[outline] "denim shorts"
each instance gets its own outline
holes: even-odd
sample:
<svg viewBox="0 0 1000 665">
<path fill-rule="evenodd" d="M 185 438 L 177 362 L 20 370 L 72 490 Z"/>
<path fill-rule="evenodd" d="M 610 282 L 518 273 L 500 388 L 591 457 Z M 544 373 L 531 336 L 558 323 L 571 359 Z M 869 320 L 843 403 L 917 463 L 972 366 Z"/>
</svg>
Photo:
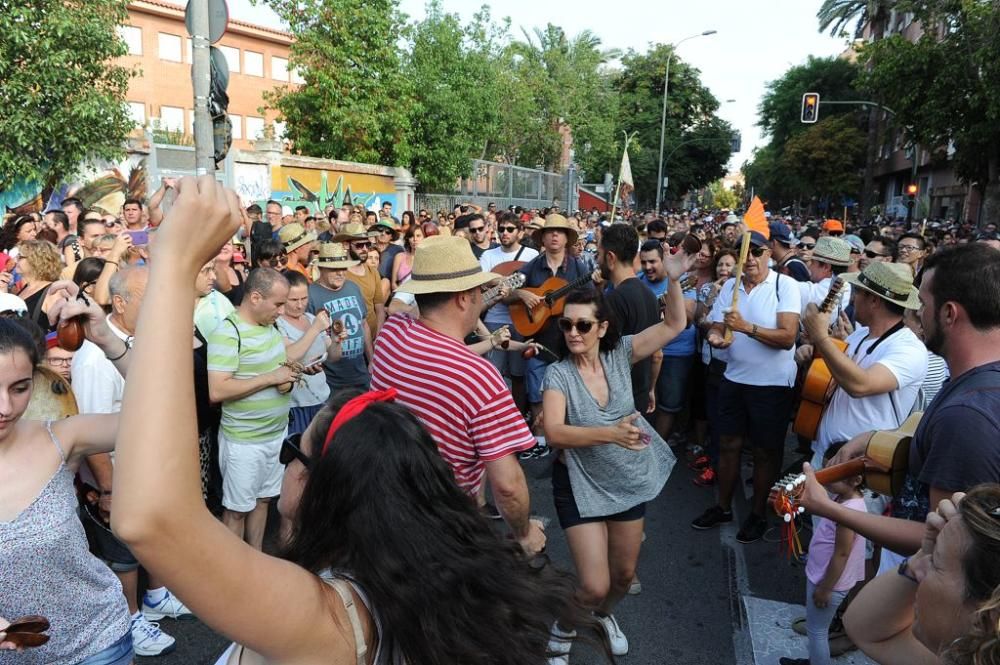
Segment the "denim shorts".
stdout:
<svg viewBox="0 0 1000 665">
<path fill-rule="evenodd" d="M 84 660 L 77 665 L 129 665 L 133 660 L 134 653 L 131 632 L 127 631 L 117 642 Z"/>
<path fill-rule="evenodd" d="M 657 381 L 656 390 L 657 410 L 667 413 L 678 413 L 682 411 L 686 400 L 689 378 L 695 359 L 695 355 L 685 356 L 663 356 L 660 372 Z"/>
<path fill-rule="evenodd" d="M 567 465 L 557 460 L 552 465 L 553 498 L 560 526 L 564 530 L 581 524 L 610 521 L 623 522 L 641 519 L 645 516 L 646 508 L 646 502 L 640 503 L 622 512 L 607 516 L 587 517 L 581 517 L 572 490 Z"/>
<path fill-rule="evenodd" d="M 538 404 L 542 402 L 542 385 L 546 370 L 550 364 L 536 357 L 528 359 L 525 365 L 525 385 L 528 402 L 532 404 Z"/>
</svg>

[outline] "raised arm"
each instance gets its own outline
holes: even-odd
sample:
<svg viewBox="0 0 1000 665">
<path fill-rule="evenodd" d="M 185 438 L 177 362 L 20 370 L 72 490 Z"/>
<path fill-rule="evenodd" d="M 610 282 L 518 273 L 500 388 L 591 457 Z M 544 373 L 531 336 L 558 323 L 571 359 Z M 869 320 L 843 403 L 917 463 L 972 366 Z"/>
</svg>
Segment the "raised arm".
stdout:
<svg viewBox="0 0 1000 665">
<path fill-rule="evenodd" d="M 236 194 L 224 189 L 211 174 L 197 178 L 183 178 L 178 185 L 178 198 L 157 235 L 157 260 L 151 264 L 149 284 L 138 321 L 134 359 L 126 386 L 116 453 L 112 528 L 148 570 L 162 580 L 201 620 L 217 631 L 263 655 L 265 659 L 286 662 L 355 662 L 352 634 L 341 629 L 349 623 L 341 604 L 329 602 L 316 576 L 290 562 L 268 556 L 249 547 L 210 514 L 202 500 L 197 449 L 196 416 L 192 382 L 191 322 L 193 318 L 193 283 L 198 270 L 213 257 L 240 221 Z"/>
</svg>

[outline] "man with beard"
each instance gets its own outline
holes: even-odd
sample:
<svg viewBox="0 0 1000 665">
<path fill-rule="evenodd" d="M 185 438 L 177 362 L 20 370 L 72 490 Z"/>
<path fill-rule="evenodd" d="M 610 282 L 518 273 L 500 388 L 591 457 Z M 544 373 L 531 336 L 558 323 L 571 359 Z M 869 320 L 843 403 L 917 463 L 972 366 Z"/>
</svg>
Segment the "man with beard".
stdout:
<svg viewBox="0 0 1000 665">
<path fill-rule="evenodd" d="M 718 393 L 719 411 L 720 455 L 718 468 L 719 501 L 690 524 L 695 529 L 709 529 L 734 519 L 730 507 L 739 478 L 740 457 L 744 440 L 750 443 L 754 461 L 752 510 L 737 535 L 737 542 L 750 543 L 761 539 L 767 529 L 767 498 L 781 468 L 785 439 L 794 398 L 793 387 L 796 376 L 794 345 L 798 333 L 801 304 L 798 283 L 769 269 L 770 253 L 768 239 L 754 230 L 743 239 L 750 242 L 740 284 L 733 277 L 722 286 L 709 318 L 712 323 L 705 340 L 714 348 L 731 348 L 729 360 Z M 738 287 L 738 305 L 732 309 L 733 293 Z M 726 328 L 731 329 L 731 336 L 726 339 Z"/>
<path fill-rule="evenodd" d="M 889 569 L 905 556 L 919 551 L 924 534 L 924 520 L 943 499 L 982 483 L 1000 483 L 1000 337 L 1000 251 L 979 243 L 938 250 L 926 259 L 919 289 L 920 317 L 927 349 L 945 358 L 951 377 L 925 412 L 909 445 L 908 473 L 899 493 L 892 500 L 892 517 L 861 513 L 854 518 L 829 499 L 825 489 L 815 481 L 812 468 L 805 469 L 807 479 L 802 504 L 812 514 L 831 519 L 884 547 L 880 573 Z M 874 432 L 864 432 L 850 440 L 831 462 L 836 463 L 862 455 Z M 854 282 L 859 289 L 888 292 L 883 286 L 863 283 L 859 276 Z M 885 548 L 898 555 L 888 557 Z"/>
<path fill-rule="evenodd" d="M 371 242 L 368 237 L 366 228 L 361 223 L 351 223 L 344 226 L 339 234 L 333 237 L 334 242 L 342 242 L 348 247 L 350 258 L 357 263 L 348 268 L 346 275 L 347 279 L 356 285 L 360 291 L 366 310 L 366 320 L 373 340 L 385 319 L 385 304 L 382 292 L 382 279 L 377 269 L 368 264 L 367 259 Z"/>
</svg>

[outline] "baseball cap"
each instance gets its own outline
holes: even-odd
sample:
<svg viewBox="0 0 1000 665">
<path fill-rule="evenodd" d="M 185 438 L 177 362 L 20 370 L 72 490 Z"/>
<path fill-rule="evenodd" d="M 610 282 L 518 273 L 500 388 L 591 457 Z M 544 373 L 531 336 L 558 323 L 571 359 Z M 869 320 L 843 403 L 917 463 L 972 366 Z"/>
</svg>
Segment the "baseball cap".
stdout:
<svg viewBox="0 0 1000 665">
<path fill-rule="evenodd" d="M 751 245 L 759 247 L 766 247 L 768 244 L 768 239 L 761 233 L 757 231 L 750 231 L 750 241 Z M 742 247 L 742 244 L 739 246 Z"/>
<path fill-rule="evenodd" d="M 844 227 L 843 223 L 839 220 L 833 219 L 827 219 L 823 224 L 823 229 L 827 231 L 837 231 L 844 232 Z"/>
<path fill-rule="evenodd" d="M 843 237 L 843 238 L 851 247 L 853 251 L 863 252 L 865 248 L 865 245 L 863 241 L 858 235 L 851 234 Z"/>
<path fill-rule="evenodd" d="M 774 221 L 769 224 L 770 236 L 772 240 L 775 240 L 791 247 L 797 246 L 799 242 L 792 233 L 790 227 L 783 223 L 778 221 Z"/>
</svg>

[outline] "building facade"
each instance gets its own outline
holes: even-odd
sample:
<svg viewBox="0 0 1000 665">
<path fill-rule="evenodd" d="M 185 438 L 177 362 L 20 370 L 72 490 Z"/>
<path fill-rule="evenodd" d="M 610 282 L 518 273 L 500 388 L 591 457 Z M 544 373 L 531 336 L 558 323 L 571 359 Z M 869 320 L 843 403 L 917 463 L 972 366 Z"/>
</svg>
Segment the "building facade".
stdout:
<svg viewBox="0 0 1000 665">
<path fill-rule="evenodd" d="M 193 133 L 193 93 L 191 77 L 192 47 L 184 22 L 184 6 L 156 0 L 136 0 L 128 5 L 129 21 L 119 29 L 130 53 L 123 59 L 125 64 L 136 67 L 140 74 L 131 80 L 127 98 L 133 118 L 140 126 L 169 133 L 183 143 L 191 140 Z M 233 129 L 233 148 L 246 149 L 273 124 L 276 137 L 283 135 L 283 125 L 276 121 L 277 111 L 264 108 L 263 92 L 283 86 L 293 86 L 303 81 L 289 66 L 290 34 L 275 27 L 262 26 L 230 19 L 225 35 L 215 46 L 225 55 L 230 71 L 228 110 Z"/>
</svg>

